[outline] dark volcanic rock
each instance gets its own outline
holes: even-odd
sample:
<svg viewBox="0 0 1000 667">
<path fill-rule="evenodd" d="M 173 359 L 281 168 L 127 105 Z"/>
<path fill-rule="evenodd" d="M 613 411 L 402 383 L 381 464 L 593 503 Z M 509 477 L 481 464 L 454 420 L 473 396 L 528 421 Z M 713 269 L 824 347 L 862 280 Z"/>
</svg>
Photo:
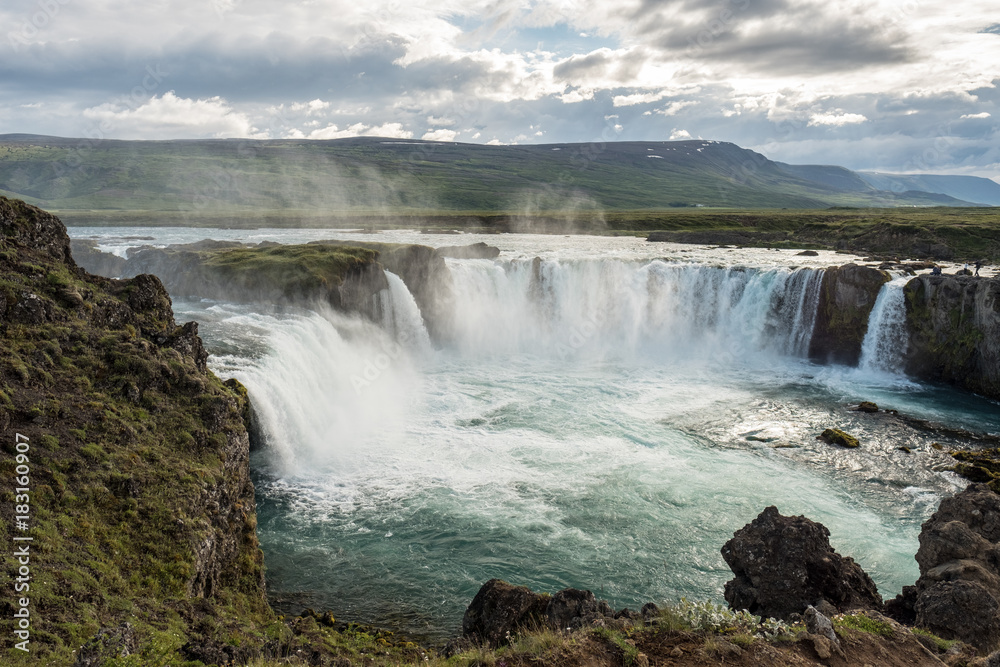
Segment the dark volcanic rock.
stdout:
<svg viewBox="0 0 1000 667">
<path fill-rule="evenodd" d="M 914 619 L 916 624 L 948 639 L 960 639 L 986 652 L 1000 648 L 1000 496 L 984 484 L 971 484 L 965 491 L 942 501 L 938 511 L 923 525 L 920 537 L 920 547 L 916 556 L 922 574 L 914 587 L 908 587 L 887 607 L 898 620 Z"/>
<path fill-rule="evenodd" d="M 497 646 L 507 643 L 508 632 L 512 636 L 523 629 L 530 629 L 540 627 L 544 621 L 547 597 L 533 592 L 525 587 L 515 586 L 498 579 L 492 579 L 484 584 L 467 609 L 463 618 L 463 635 L 476 642 L 492 646 Z"/>
<path fill-rule="evenodd" d="M 597 599 L 590 590 L 566 589 L 551 596 L 538 594 L 525 587 L 514 586 L 501 580 L 493 579 L 484 584 L 466 611 L 463 620 L 463 641 L 452 644 L 454 651 L 467 648 L 469 642 L 493 647 L 508 643 L 509 638 L 521 631 L 547 627 L 553 630 L 562 631 L 612 622 L 624 623 L 654 616 L 658 608 L 650 602 L 638 613 L 624 609 L 616 614 L 606 601 Z"/>
<path fill-rule="evenodd" d="M 614 612 L 606 601 L 598 601 L 590 590 L 580 590 L 571 588 L 555 593 L 549 602 L 545 612 L 546 621 L 551 628 L 559 630 L 573 629 L 591 625 L 599 618 L 614 618 Z"/>
<path fill-rule="evenodd" d="M 909 342 L 905 364 L 906 373 L 923 380 L 948 383 L 995 398 L 1000 398 L 1000 279 L 924 275 L 913 279 L 904 287 L 905 293 Z"/>
<path fill-rule="evenodd" d="M 437 254 L 442 257 L 460 259 L 492 259 L 499 256 L 500 250 L 483 242 L 462 246 L 453 246 L 441 247 L 437 249 Z"/>
<path fill-rule="evenodd" d="M 822 363 L 838 363 L 853 366 L 860 360 L 862 342 L 867 331 L 869 316 L 883 284 L 891 279 L 885 271 L 849 264 L 844 266 L 828 268 L 824 273 L 814 329 L 809 352 L 811 358 Z"/>
<path fill-rule="evenodd" d="M 0 233 L 9 244 L 28 247 L 45 255 L 50 259 L 75 267 L 70 250 L 70 243 L 63 224 L 53 215 L 17 200 L 0 197 Z"/>
<path fill-rule="evenodd" d="M 838 555 L 829 544 L 829 531 L 822 525 L 801 516 L 789 517 L 780 515 L 776 507 L 771 506 L 765 509 L 754 521 L 735 533 L 722 549 L 722 555 L 736 576 L 725 585 L 725 598 L 733 610 L 747 609 L 753 614 L 786 619 L 792 614 L 802 613 L 808 605 L 816 605 L 823 599 L 841 612 L 853 609 L 881 609 L 882 601 L 872 580 L 851 558 Z"/>
</svg>

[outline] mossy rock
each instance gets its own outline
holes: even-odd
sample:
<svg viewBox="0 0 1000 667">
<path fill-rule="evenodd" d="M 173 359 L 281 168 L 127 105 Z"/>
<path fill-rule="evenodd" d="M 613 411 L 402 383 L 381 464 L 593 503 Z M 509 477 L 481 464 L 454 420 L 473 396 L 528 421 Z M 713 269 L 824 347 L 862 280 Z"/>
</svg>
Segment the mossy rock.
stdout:
<svg viewBox="0 0 1000 667">
<path fill-rule="evenodd" d="M 867 401 L 861 401 L 855 411 L 866 413 L 875 413 L 879 412 L 879 408 L 877 404 L 873 402 Z"/>
<path fill-rule="evenodd" d="M 951 470 L 972 482 L 991 483 L 991 488 L 996 485 L 1000 490 L 1000 449 L 989 449 L 951 452 L 951 456 L 960 462 Z"/>
<path fill-rule="evenodd" d="M 859 440 L 853 436 L 839 429 L 830 428 L 825 430 L 818 438 L 829 444 L 833 444 L 848 448 L 858 448 L 860 444 Z"/>
</svg>

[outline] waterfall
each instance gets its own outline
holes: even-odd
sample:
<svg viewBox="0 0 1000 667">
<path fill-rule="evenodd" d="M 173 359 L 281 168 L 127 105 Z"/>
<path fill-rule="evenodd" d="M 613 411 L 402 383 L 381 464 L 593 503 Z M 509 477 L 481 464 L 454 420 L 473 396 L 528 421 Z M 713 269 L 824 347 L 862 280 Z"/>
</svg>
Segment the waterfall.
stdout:
<svg viewBox="0 0 1000 667">
<path fill-rule="evenodd" d="M 904 286 L 909 282 L 910 277 L 899 277 L 885 284 L 881 289 L 869 317 L 868 328 L 862 344 L 862 351 L 859 366 L 862 370 L 898 373 L 902 372 L 902 366 L 908 343 L 907 335 Z"/>
<path fill-rule="evenodd" d="M 717 267 L 669 263 L 658 260 L 643 264 L 618 260 L 542 261 L 448 260 L 455 287 L 456 343 L 464 352 L 476 354 L 506 354 L 518 352 L 572 354 L 590 352 L 605 354 L 700 350 L 710 353 L 722 350 L 738 356 L 762 350 L 790 356 L 805 356 L 812 333 L 823 271 L 812 269 Z"/>
<path fill-rule="evenodd" d="M 417 303 L 401 278 L 392 272 L 386 271 L 385 274 L 389 284 L 389 289 L 379 293 L 380 307 L 383 317 L 382 325 L 385 330 L 393 335 L 400 344 L 421 351 L 428 351 L 431 347 L 430 339 Z"/>
</svg>

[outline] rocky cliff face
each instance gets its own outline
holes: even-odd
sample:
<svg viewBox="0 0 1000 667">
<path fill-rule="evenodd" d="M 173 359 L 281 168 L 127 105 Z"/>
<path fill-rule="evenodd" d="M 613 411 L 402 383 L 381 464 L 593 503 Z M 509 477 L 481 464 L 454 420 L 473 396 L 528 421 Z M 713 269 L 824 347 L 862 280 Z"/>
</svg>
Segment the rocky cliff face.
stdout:
<svg viewBox="0 0 1000 667">
<path fill-rule="evenodd" d="M 373 318 L 378 316 L 375 294 L 388 286 L 383 272 L 376 262 L 379 253 L 360 248 L 313 246 L 287 246 L 266 243 L 253 247 L 234 242 L 204 240 L 197 243 L 158 248 L 146 246 L 131 251 L 121 273 L 126 277 L 147 273 L 159 276 L 171 294 L 242 302 L 315 304 L 324 303 L 338 310 L 360 313 Z"/>
<path fill-rule="evenodd" d="M 812 359 L 820 363 L 837 363 L 854 366 L 859 362 L 862 345 L 868 326 L 868 320 L 882 285 L 890 280 L 889 274 L 877 269 L 850 264 L 827 269 L 823 278 L 813 336 L 811 340 L 809 354 Z"/>
<path fill-rule="evenodd" d="M 920 577 L 914 586 L 904 588 L 903 593 L 887 606 L 900 620 L 913 623 L 946 638 L 962 640 L 986 652 L 1000 648 L 1000 496 L 984 484 L 972 484 L 965 491 L 942 501 L 938 510 L 922 527 L 916 559 L 920 567 Z"/>
<path fill-rule="evenodd" d="M 249 475 L 245 391 L 236 382 L 223 383 L 205 368 L 207 356 L 193 322 L 179 327 L 174 321 L 170 298 L 158 278 L 144 274 L 129 280 L 112 280 L 87 274 L 74 263 L 65 229 L 57 218 L 20 202 L 0 198 L 0 430 L 5 434 L 0 466 L 5 475 L 14 475 L 14 433 L 27 436 L 30 447 L 30 518 L 23 532 L 14 521 L 12 502 L 0 504 L 0 538 L 10 545 L 14 534 L 32 536 L 31 615 L 39 620 L 33 638 L 31 658 L 69 665 L 73 652 L 98 630 L 128 621 L 148 651 L 157 645 L 173 652 L 183 641 L 200 638 L 224 641 L 249 637 L 275 621 L 264 597 L 262 558 L 256 536 L 254 492 Z M 4 626 L 13 618 L 12 595 L 1 602 Z M 25 658 L 11 650 L 2 661 L 12 665 Z M 15 575 L 13 560 L 4 561 L 4 577 Z"/>
<path fill-rule="evenodd" d="M 302 245 L 282 245 L 270 242 L 249 246 L 236 242 L 207 240 L 164 248 L 145 246 L 131 250 L 127 261 L 96 250 L 92 242 L 74 240 L 74 252 L 82 258 L 81 265 L 100 275 L 129 277 L 145 273 L 157 275 L 174 296 L 187 296 L 256 303 L 297 303 L 310 306 L 323 302 L 338 310 L 359 313 L 372 319 L 381 319 L 375 294 L 389 287 L 383 270 L 392 272 L 403 280 L 420 309 L 430 336 L 435 340 L 446 340 L 451 334 L 455 315 L 452 277 L 445 262 L 444 256 L 495 257 L 500 251 L 485 245 L 449 248 L 442 253 L 430 247 L 416 244 L 390 244 L 359 242 L 317 241 Z"/>
<path fill-rule="evenodd" d="M 1000 397 L 1000 280 L 960 276 L 927 276 L 914 278 L 905 287 L 909 343 L 906 358 L 906 371 L 919 379 L 950 383 L 994 398 Z"/>
</svg>

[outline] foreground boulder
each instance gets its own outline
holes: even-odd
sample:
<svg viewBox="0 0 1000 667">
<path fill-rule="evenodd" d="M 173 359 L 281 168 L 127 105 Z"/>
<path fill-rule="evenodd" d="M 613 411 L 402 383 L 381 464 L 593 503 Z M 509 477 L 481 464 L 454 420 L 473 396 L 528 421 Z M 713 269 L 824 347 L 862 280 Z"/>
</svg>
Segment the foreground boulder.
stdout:
<svg viewBox="0 0 1000 667">
<path fill-rule="evenodd" d="M 544 624 L 545 612 L 548 602 L 548 597 L 535 593 L 523 586 L 515 586 L 499 579 L 492 579 L 483 585 L 465 612 L 463 619 L 463 636 L 477 643 L 492 646 L 498 646 L 506 642 L 508 637 L 524 630 L 537 629 Z"/>
<path fill-rule="evenodd" d="M 873 581 L 853 559 L 838 555 L 829 544 L 829 529 L 802 516 L 792 517 L 783 516 L 772 506 L 765 509 L 754 521 L 735 533 L 722 549 L 722 554 L 736 577 L 725 585 L 724 597 L 733 610 L 747 610 L 756 615 L 787 619 L 793 614 L 802 614 L 809 605 L 820 607 L 823 600 L 839 612 L 858 609 L 882 609 L 882 600 Z"/>
<path fill-rule="evenodd" d="M 906 588 L 887 608 L 901 621 L 909 621 L 947 639 L 959 639 L 983 651 L 1000 649 L 1000 496 L 984 484 L 971 484 L 967 489 L 953 497 L 944 499 L 936 513 L 922 526 L 919 549 L 916 556 L 921 575 L 915 586 Z"/>
<path fill-rule="evenodd" d="M 591 591 L 569 588 L 552 595 L 535 593 L 523 586 L 515 586 L 499 579 L 492 579 L 484 584 L 467 609 L 463 619 L 463 641 L 454 648 L 460 649 L 472 644 L 496 647 L 509 643 L 510 639 L 520 632 L 547 628 L 558 631 L 572 630 L 592 626 L 603 626 L 614 623 L 622 624 L 656 614 L 656 606 L 652 604 L 645 606 L 642 615 L 624 608 L 616 614 L 606 601 L 597 599 Z"/>
<path fill-rule="evenodd" d="M 548 626 L 553 629 L 573 629 L 595 624 L 599 619 L 614 618 L 614 612 L 608 603 L 602 600 L 598 601 L 592 592 L 588 590 L 566 589 L 552 596 L 546 607 L 545 616 Z"/>
</svg>

